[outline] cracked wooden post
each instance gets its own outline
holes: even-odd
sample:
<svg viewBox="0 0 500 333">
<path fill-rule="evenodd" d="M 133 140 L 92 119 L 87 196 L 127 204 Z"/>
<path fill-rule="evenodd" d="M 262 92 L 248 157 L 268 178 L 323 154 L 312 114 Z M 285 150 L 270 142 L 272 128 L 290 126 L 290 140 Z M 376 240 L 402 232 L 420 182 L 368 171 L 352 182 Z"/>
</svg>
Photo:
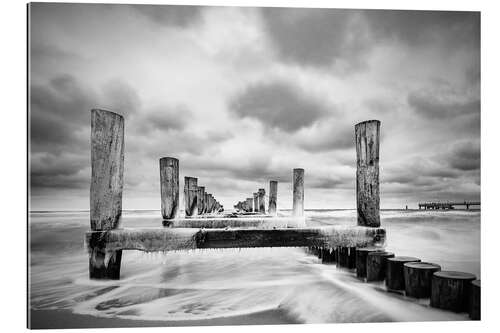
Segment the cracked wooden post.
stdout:
<svg viewBox="0 0 500 333">
<path fill-rule="evenodd" d="M 262 189 L 258 189 L 258 195 L 259 213 L 264 214 L 265 214 L 265 189 L 261 188 Z"/>
<path fill-rule="evenodd" d="M 259 193 L 255 192 L 253 194 L 253 212 L 257 212 L 259 211 L 258 194 Z"/>
<path fill-rule="evenodd" d="M 177 216 L 179 200 L 179 163 L 178 159 L 171 157 L 164 157 L 160 159 L 160 178 L 161 200 L 161 208 L 163 219 L 173 219 Z"/>
<path fill-rule="evenodd" d="M 197 187 L 198 190 L 197 195 L 197 203 L 198 215 L 202 215 L 203 213 L 203 208 L 205 195 L 205 187 L 201 186 Z"/>
<path fill-rule="evenodd" d="M 197 178 L 193 177 L 189 177 L 185 176 L 184 179 L 184 192 L 185 214 L 186 217 L 195 216 L 197 215 L 198 208 L 197 207 L 197 191 L 198 193 L 197 184 Z"/>
<path fill-rule="evenodd" d="M 304 169 L 298 168 L 293 169 L 293 216 L 300 217 L 304 216 Z"/>
<path fill-rule="evenodd" d="M 273 180 L 271 182 L 270 180 L 269 193 L 269 198 L 268 213 L 271 215 L 276 216 L 277 214 L 277 190 L 278 182 Z"/>
<path fill-rule="evenodd" d="M 379 227 L 380 223 L 379 206 L 380 206 L 379 189 L 379 152 L 380 130 L 380 121 L 376 120 L 369 120 L 355 125 L 355 137 L 357 160 L 356 185 L 357 212 L 358 218 L 358 225 L 370 227 Z"/>
<path fill-rule="evenodd" d="M 118 114 L 104 110 L 94 109 L 91 112 L 91 174 L 90 197 L 90 222 L 92 231 L 106 231 L 118 228 L 121 222 L 123 181 L 124 151 L 124 118 Z M 89 248 L 89 278 L 94 279 L 119 279 L 121 262 L 122 250 L 107 251 L 105 244 L 88 242 L 96 245 Z M 102 233 L 93 233 L 95 239 Z"/>
</svg>

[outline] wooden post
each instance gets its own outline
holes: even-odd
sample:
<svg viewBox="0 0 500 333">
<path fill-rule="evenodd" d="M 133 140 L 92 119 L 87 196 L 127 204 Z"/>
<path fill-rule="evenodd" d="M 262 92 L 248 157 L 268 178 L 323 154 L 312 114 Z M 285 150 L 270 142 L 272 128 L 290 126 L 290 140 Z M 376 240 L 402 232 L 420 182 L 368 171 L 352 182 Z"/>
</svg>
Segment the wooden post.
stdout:
<svg viewBox="0 0 500 333">
<path fill-rule="evenodd" d="M 161 199 L 161 205 L 162 215 L 164 219 L 174 219 L 176 216 L 178 211 L 179 193 L 179 163 L 178 159 L 170 157 L 164 157 L 160 159 L 160 177 Z"/>
<path fill-rule="evenodd" d="M 259 211 L 258 194 L 259 193 L 255 192 L 253 194 L 253 212 L 257 212 Z"/>
<path fill-rule="evenodd" d="M 397 256 L 398 257 L 388 258 L 387 261 L 386 286 L 388 290 L 404 290 L 405 288 L 404 274 L 403 265 L 409 262 L 420 262 L 421 260 L 417 258 L 413 257 Z"/>
<path fill-rule="evenodd" d="M 197 178 L 193 177 L 184 177 L 184 194 L 185 212 L 185 216 L 188 217 L 197 215 L 198 210 L 197 205 Z"/>
<path fill-rule="evenodd" d="M 205 192 L 205 194 L 203 210 L 205 214 L 210 212 L 208 210 L 209 202 L 209 193 L 207 192 Z"/>
<path fill-rule="evenodd" d="M 431 297 L 430 304 L 432 307 L 459 312 L 467 312 L 469 308 L 469 300 L 471 284 L 470 283 L 476 279 L 475 275 L 468 273 L 452 271 L 438 271 L 433 274 L 431 286 Z"/>
<path fill-rule="evenodd" d="M 376 227 L 380 227 L 379 205 L 380 207 L 379 188 L 379 148 L 380 126 L 380 121 L 376 120 L 371 120 L 355 124 L 355 135 L 357 159 L 356 187 L 357 203 L 358 225 L 363 226 Z"/>
<path fill-rule="evenodd" d="M 107 231 L 120 227 L 122 209 L 123 173 L 124 159 L 124 118 L 118 114 L 104 110 L 95 109 L 91 110 L 91 174 L 90 197 L 90 222 L 92 231 Z M 121 250 L 112 251 L 106 250 L 106 245 L 98 242 L 90 242 L 89 251 L 89 277 L 93 279 L 119 279 L 122 254 Z M 97 239 L 101 233 L 93 233 Z"/>
<path fill-rule="evenodd" d="M 293 216 L 300 217 L 304 216 L 304 169 L 298 168 L 293 169 Z"/>
<path fill-rule="evenodd" d="M 276 216 L 277 214 L 277 192 L 278 182 L 273 180 L 270 181 L 269 192 L 269 198 L 268 213 L 271 215 Z"/>
<path fill-rule="evenodd" d="M 198 189 L 197 197 L 197 201 L 198 215 L 202 215 L 204 213 L 203 210 L 205 195 L 205 187 L 201 186 L 199 186 Z"/>
<path fill-rule="evenodd" d="M 259 201 L 258 199 L 259 205 L 259 213 L 265 214 L 265 189 L 262 188 L 258 190 L 258 195 Z"/>
<path fill-rule="evenodd" d="M 481 280 L 476 280 L 471 282 L 470 295 L 470 302 L 469 315 L 470 319 L 475 320 L 481 320 Z"/>
<path fill-rule="evenodd" d="M 366 278 L 367 262 L 367 257 L 368 253 L 377 251 L 381 251 L 384 249 L 377 247 L 366 247 L 364 248 L 357 248 L 356 251 L 356 274 L 358 278 Z"/>
<path fill-rule="evenodd" d="M 253 198 L 247 198 L 246 201 L 246 208 L 247 212 L 252 212 Z"/>
<path fill-rule="evenodd" d="M 436 264 L 424 262 L 410 262 L 403 265 L 404 272 L 405 286 L 405 290 L 406 296 L 417 298 L 427 298 L 431 296 L 431 282 L 433 273 L 441 270 L 440 266 Z"/>
<path fill-rule="evenodd" d="M 382 281 L 385 279 L 386 275 L 387 259 L 393 257 L 394 257 L 394 253 L 383 251 L 377 251 L 368 253 L 367 258 L 367 262 L 366 281 Z"/>
<path fill-rule="evenodd" d="M 349 248 L 347 247 L 339 247 L 338 249 L 338 253 L 337 266 L 339 267 L 343 267 L 348 268 L 349 264 Z"/>
</svg>

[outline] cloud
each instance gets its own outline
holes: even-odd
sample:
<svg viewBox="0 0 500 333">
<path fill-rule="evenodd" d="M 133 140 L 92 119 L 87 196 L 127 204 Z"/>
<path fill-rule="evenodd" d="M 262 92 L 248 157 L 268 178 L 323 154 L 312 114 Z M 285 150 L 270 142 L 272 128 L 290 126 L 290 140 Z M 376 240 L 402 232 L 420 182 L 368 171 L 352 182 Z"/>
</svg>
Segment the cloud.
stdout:
<svg viewBox="0 0 500 333">
<path fill-rule="evenodd" d="M 288 132 L 294 132 L 302 128 L 310 126 L 320 119 L 326 116 L 328 112 L 325 106 L 320 102 L 312 97 L 307 95 L 298 88 L 284 82 L 274 82 L 270 83 L 260 83 L 248 86 L 244 91 L 232 99 L 229 106 L 230 111 L 239 116 L 257 120 L 267 127 L 279 129 Z"/>
<path fill-rule="evenodd" d="M 461 142 L 455 143 L 451 151 L 448 155 L 447 159 L 450 167 L 458 170 L 465 171 L 476 170 L 480 169 L 480 159 L 481 155 L 480 150 L 480 144 L 478 141 L 470 142 L 465 142 Z"/>
<path fill-rule="evenodd" d="M 411 91 L 408 95 L 407 101 L 409 105 L 417 114 L 430 119 L 443 119 L 465 115 L 470 115 L 479 114 L 480 110 L 480 99 L 474 96 L 470 97 L 464 91 L 457 89 L 446 83 L 442 84 L 435 84 L 428 88 L 424 88 L 415 91 Z"/>
<path fill-rule="evenodd" d="M 176 27 L 185 28 L 199 21 L 202 11 L 204 7 L 196 6 L 174 5 L 131 5 L 132 8 L 149 19 L 158 24 L 169 27 Z"/>
<path fill-rule="evenodd" d="M 180 130 L 186 127 L 188 120 L 192 115 L 188 108 L 180 105 L 175 107 L 167 106 L 158 106 L 148 110 L 143 114 L 133 120 L 132 127 L 140 134 L 146 134 L 156 130 L 161 131 Z"/>
<path fill-rule="evenodd" d="M 348 68 L 362 66 L 362 58 L 369 49 L 367 32 L 356 11 L 332 9 L 280 8 L 262 8 L 262 15 L 265 29 L 281 60 L 298 64 L 303 66 L 328 67 L 340 62 Z"/>
</svg>

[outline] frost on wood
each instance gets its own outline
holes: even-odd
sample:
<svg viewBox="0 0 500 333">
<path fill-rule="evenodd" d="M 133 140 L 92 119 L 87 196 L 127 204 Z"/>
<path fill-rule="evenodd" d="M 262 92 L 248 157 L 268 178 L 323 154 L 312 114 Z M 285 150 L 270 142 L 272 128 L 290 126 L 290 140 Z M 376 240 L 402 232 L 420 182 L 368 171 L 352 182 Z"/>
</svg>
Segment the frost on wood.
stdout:
<svg viewBox="0 0 500 333">
<path fill-rule="evenodd" d="M 352 227 L 328 226 L 330 227 L 300 228 L 275 228 L 271 229 L 253 228 L 198 229 L 194 228 L 130 229 L 122 229 L 103 232 L 87 232 L 87 243 L 90 248 L 104 248 L 108 251 L 119 250 L 164 251 L 204 248 L 236 248 L 259 247 L 307 247 L 314 246 L 330 248 L 341 246 L 348 247 L 380 246 L 385 240 L 385 230 L 378 228 Z"/>
</svg>

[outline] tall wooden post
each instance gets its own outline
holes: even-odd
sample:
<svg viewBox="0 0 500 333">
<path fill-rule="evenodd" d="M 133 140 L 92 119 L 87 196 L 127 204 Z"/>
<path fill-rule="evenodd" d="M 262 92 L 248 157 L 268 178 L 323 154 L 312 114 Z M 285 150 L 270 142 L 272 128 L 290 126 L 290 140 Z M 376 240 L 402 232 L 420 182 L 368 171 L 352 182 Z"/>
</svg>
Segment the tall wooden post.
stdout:
<svg viewBox="0 0 500 333">
<path fill-rule="evenodd" d="M 203 209 L 204 201 L 205 195 L 204 197 L 205 191 L 205 187 L 201 186 L 198 187 L 197 200 L 198 215 L 204 214 L 203 213 Z"/>
<path fill-rule="evenodd" d="M 246 201 L 246 211 L 248 212 L 252 212 L 253 198 L 247 198 Z"/>
<path fill-rule="evenodd" d="M 304 169 L 298 168 L 293 169 L 293 216 L 299 217 L 304 216 Z"/>
<path fill-rule="evenodd" d="M 258 189 L 258 195 L 259 213 L 265 214 L 265 189 L 261 188 L 262 189 Z"/>
<path fill-rule="evenodd" d="M 124 159 L 124 118 L 118 114 L 104 110 L 95 109 L 91 110 L 91 174 L 90 197 L 90 222 L 92 231 L 104 231 L 115 229 L 120 226 L 122 210 L 123 173 Z M 108 251 L 103 243 L 99 241 L 101 232 L 92 233 L 89 243 L 89 277 L 95 279 L 119 279 L 122 251 Z"/>
<path fill-rule="evenodd" d="M 278 182 L 276 181 L 272 180 L 270 181 L 269 200 L 268 213 L 275 216 L 277 213 L 277 190 Z"/>
<path fill-rule="evenodd" d="M 371 120 L 355 124 L 355 135 L 357 159 L 356 187 L 357 201 L 358 226 L 379 227 L 380 223 L 379 206 L 380 206 L 379 189 L 379 152 L 380 130 L 380 121 L 376 120 Z"/>
<path fill-rule="evenodd" d="M 179 200 L 179 163 L 178 159 L 171 157 L 164 157 L 160 159 L 160 178 L 161 200 L 161 208 L 163 219 L 173 219 L 177 216 Z"/>
<path fill-rule="evenodd" d="M 259 211 L 258 194 L 259 193 L 255 192 L 253 194 L 253 212 L 257 212 Z"/>
<path fill-rule="evenodd" d="M 197 178 L 193 177 L 184 177 L 184 192 L 185 214 L 186 217 L 197 215 L 198 210 L 197 205 L 197 194 L 198 190 L 197 185 Z"/>
</svg>

